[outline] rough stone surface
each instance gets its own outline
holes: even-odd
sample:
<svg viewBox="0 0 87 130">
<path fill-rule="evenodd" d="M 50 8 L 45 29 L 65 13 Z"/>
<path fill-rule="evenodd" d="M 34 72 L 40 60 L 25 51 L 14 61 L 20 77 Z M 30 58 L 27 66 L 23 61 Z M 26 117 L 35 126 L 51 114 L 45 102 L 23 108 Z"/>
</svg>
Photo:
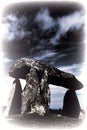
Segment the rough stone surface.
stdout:
<svg viewBox="0 0 87 130">
<path fill-rule="evenodd" d="M 29 73 L 26 76 L 26 85 L 22 93 L 22 100 L 21 109 L 21 113 L 23 114 L 28 112 L 37 113 L 42 114 L 40 115 L 47 113 L 49 109 L 50 97 L 50 93 L 47 81 L 47 71 L 44 72 L 42 79 L 39 79 L 38 77 L 38 73 L 36 69 L 32 68 L 31 68 Z"/>
<path fill-rule="evenodd" d="M 27 74 L 28 74 L 31 68 L 33 68 L 37 70 L 38 71 L 38 75 L 40 79 L 43 76 L 44 70 L 47 70 L 48 77 L 47 82 L 48 84 L 59 85 L 57 86 L 62 86 L 69 89 L 76 90 L 81 89 L 83 87 L 82 83 L 75 78 L 75 76 L 69 73 L 67 73 L 56 68 L 51 66 L 49 66 L 45 64 L 40 63 L 39 61 L 35 61 L 31 59 L 27 58 L 22 58 L 16 61 L 16 62 L 11 68 L 9 72 L 9 75 L 15 78 L 20 78 L 25 79 Z"/>
<path fill-rule="evenodd" d="M 21 94 L 22 90 L 21 85 L 19 79 L 15 79 L 12 86 L 11 92 L 9 96 L 7 106 L 5 112 L 5 116 L 12 115 L 20 114 L 21 112 Z"/>
<path fill-rule="evenodd" d="M 81 110 L 80 105 L 78 99 L 74 90 L 68 90 L 65 95 L 64 97 L 63 106 L 63 113 L 62 114 L 69 117 L 73 117 L 78 118 Z"/>
<path fill-rule="evenodd" d="M 30 110 L 31 112 L 31 105 L 34 103 L 37 96 L 37 94 L 39 86 L 39 80 L 37 76 L 36 70 L 32 69 L 31 68 L 30 73 L 29 72 L 26 76 L 26 85 L 22 93 L 22 97 L 21 112 L 22 114 L 28 112 Z"/>
<path fill-rule="evenodd" d="M 82 83 L 75 78 L 75 76 L 69 73 L 64 72 L 54 67 L 43 64 L 38 61 L 35 61 L 31 59 L 25 58 L 21 58 L 20 60 L 16 61 L 16 62 L 10 70 L 9 73 L 9 75 L 15 78 L 21 78 L 26 80 L 26 85 L 23 91 L 22 92 L 21 97 L 22 95 L 21 108 L 21 113 L 23 114 L 28 112 L 37 113 L 41 114 L 41 115 L 49 112 L 50 97 L 50 93 L 49 84 L 51 84 L 65 87 L 66 88 L 70 89 L 65 95 L 64 100 L 63 113 L 64 115 L 73 117 L 77 117 L 79 116 L 80 106 L 76 95 L 75 90 L 80 89 L 83 87 Z"/>
</svg>

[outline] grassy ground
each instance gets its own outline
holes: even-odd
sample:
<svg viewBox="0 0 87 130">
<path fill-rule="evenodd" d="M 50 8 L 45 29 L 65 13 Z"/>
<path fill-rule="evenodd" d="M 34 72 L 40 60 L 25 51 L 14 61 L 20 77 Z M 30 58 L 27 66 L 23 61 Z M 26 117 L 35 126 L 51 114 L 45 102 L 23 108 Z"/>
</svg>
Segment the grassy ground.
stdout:
<svg viewBox="0 0 87 130">
<path fill-rule="evenodd" d="M 61 116 L 61 115 L 54 112 L 50 112 L 49 114 L 42 116 L 43 115 L 33 114 L 20 115 L 10 116 L 7 118 L 6 119 L 8 122 L 14 125 L 19 126 L 23 128 L 31 127 L 32 128 L 37 128 L 35 127 L 40 128 L 72 128 L 79 127 L 83 121 L 83 119 L 79 119 L 68 117 Z"/>
</svg>

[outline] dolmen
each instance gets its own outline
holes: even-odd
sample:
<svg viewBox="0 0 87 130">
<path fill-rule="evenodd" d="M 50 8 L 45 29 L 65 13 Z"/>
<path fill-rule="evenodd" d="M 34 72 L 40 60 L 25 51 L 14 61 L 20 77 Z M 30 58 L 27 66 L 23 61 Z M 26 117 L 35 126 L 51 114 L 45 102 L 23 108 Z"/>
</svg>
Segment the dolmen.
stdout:
<svg viewBox="0 0 87 130">
<path fill-rule="evenodd" d="M 80 112 L 80 107 L 79 102 L 76 95 L 75 91 L 78 90 L 80 90 L 83 86 L 83 84 L 78 80 L 77 80 L 75 76 L 71 74 L 60 70 L 52 66 L 40 63 L 41 62 L 37 61 L 27 58 L 22 58 L 18 60 L 17 60 L 14 65 L 10 68 L 9 73 L 9 75 L 17 80 L 17 83 L 19 79 L 23 79 L 26 80 L 26 84 L 24 88 L 21 93 L 21 104 L 19 108 L 19 109 L 21 108 L 20 112 L 21 114 L 25 114 L 29 112 L 32 113 L 38 113 L 42 115 L 49 113 L 50 97 L 50 91 L 49 84 L 51 84 L 67 88 L 70 91 L 66 92 L 64 99 L 63 114 L 64 115 L 74 117 L 75 117 L 75 110 L 77 115 L 76 117 L 78 117 Z M 73 111 L 73 107 L 68 113 L 66 109 L 71 109 L 71 106 L 72 108 L 74 103 L 74 111 Z M 69 104 L 69 100 L 70 98 L 70 102 Z M 72 101 L 75 100 L 77 101 Z M 71 110 L 72 112 L 70 112 Z M 74 114 L 71 114 L 72 113 Z"/>
</svg>

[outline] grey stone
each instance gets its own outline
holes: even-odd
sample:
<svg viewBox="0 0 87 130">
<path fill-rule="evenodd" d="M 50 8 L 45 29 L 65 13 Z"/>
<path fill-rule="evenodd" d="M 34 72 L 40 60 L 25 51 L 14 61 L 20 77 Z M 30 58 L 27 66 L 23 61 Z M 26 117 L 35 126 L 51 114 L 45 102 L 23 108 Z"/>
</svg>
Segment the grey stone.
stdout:
<svg viewBox="0 0 87 130">
<path fill-rule="evenodd" d="M 22 92 L 21 112 L 23 114 L 29 112 L 35 113 L 44 114 L 49 112 L 50 96 L 50 93 L 49 84 L 51 84 L 66 87 L 64 88 L 69 88 L 73 92 L 74 90 L 81 89 L 83 86 L 81 82 L 75 78 L 75 76 L 69 73 L 67 73 L 56 68 L 51 66 L 49 66 L 45 64 L 40 63 L 39 61 L 35 61 L 31 59 L 25 58 L 21 58 L 20 60 L 16 61 L 16 62 L 11 68 L 9 72 L 9 75 L 15 78 L 21 78 L 26 80 L 26 85 L 23 91 Z M 64 98 L 64 106 L 67 106 L 65 102 L 66 98 Z M 65 109 L 66 108 L 62 109 L 65 110 Z"/>
<path fill-rule="evenodd" d="M 20 114 L 21 112 L 21 94 L 22 90 L 21 85 L 19 79 L 15 79 L 12 86 L 11 91 L 9 96 L 8 101 L 5 112 L 4 113 L 5 116 L 14 115 Z"/>
<path fill-rule="evenodd" d="M 74 90 L 68 90 L 65 95 L 64 97 L 63 106 L 63 113 L 62 114 L 69 117 L 73 117 L 78 118 L 81 110 L 79 102 L 76 94 Z"/>
<path fill-rule="evenodd" d="M 21 112 L 23 114 L 28 112 L 37 113 L 38 113 L 42 115 L 48 112 L 49 111 L 50 97 L 50 92 L 47 81 L 47 76 L 48 76 L 46 72 L 47 71 L 45 71 L 41 80 L 38 77 L 38 71 L 37 73 L 36 69 L 32 68 L 30 70 L 30 74 L 29 72 L 26 76 L 26 85 L 22 93 L 22 97 Z"/>
<path fill-rule="evenodd" d="M 43 76 L 44 70 L 47 70 L 48 76 L 47 83 L 50 84 L 61 86 L 62 86 L 69 89 L 73 90 L 77 90 L 82 88 L 83 86 L 83 85 L 80 81 L 76 79 L 74 75 L 71 74 L 60 70 L 56 68 L 55 67 L 40 63 L 39 61 L 35 61 L 31 59 L 27 58 L 22 58 L 18 60 L 17 60 L 15 64 L 10 68 L 9 75 L 15 78 L 20 78 L 25 79 L 26 76 L 29 72 L 31 68 L 33 68 L 37 70 L 39 78 L 41 78 Z"/>
</svg>

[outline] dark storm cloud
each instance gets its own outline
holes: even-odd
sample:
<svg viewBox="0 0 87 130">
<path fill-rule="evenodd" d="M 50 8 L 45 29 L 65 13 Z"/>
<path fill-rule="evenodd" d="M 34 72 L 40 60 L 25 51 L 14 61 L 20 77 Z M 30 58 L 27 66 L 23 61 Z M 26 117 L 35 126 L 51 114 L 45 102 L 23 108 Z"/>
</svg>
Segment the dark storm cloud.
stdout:
<svg viewBox="0 0 87 130">
<path fill-rule="evenodd" d="M 84 50 L 83 35 L 84 15 L 84 11 L 81 5 L 75 3 L 69 4 L 71 3 L 63 3 L 45 4 L 41 3 L 37 4 L 33 3 L 35 4 L 19 4 L 11 6 L 8 7 L 5 12 L 3 16 L 3 25 L 5 28 L 5 32 L 3 45 L 3 49 L 5 57 L 15 60 L 21 57 L 27 57 L 39 60 L 46 63 L 57 66 L 57 65 L 61 65 L 65 64 L 65 65 L 82 62 L 83 60 L 83 54 L 82 50 Z"/>
<path fill-rule="evenodd" d="M 62 36 L 66 35 L 67 32 L 71 30 L 71 31 L 76 30 L 78 30 L 83 26 L 84 22 L 84 13 L 83 12 L 75 11 L 77 12 L 73 12 L 73 13 L 66 16 L 62 16 L 61 18 L 58 18 L 57 23 L 59 25 L 59 29 L 55 35 L 51 40 L 52 44 L 56 45 Z"/>
<path fill-rule="evenodd" d="M 50 42 L 54 45 L 59 44 L 59 42 L 58 42 L 62 36 L 66 35 L 66 34 L 69 30 L 73 31 L 74 30 L 78 30 L 83 26 L 84 22 L 84 12 L 82 11 L 76 11 L 70 14 L 60 17 L 59 17 L 55 20 L 56 19 L 52 19 L 54 18 L 50 16 L 50 12 L 47 8 L 45 9 L 41 9 L 40 12 L 39 11 L 35 19 L 39 24 L 40 26 L 43 30 L 47 30 L 52 28 L 56 26 L 56 28 L 58 28 L 56 33 L 54 37 L 50 39 Z"/>
<path fill-rule="evenodd" d="M 55 45 L 59 44 L 59 40 L 65 35 L 66 37 L 66 33 L 71 30 L 71 31 L 78 30 L 83 26 L 84 22 L 84 15 L 83 11 L 76 11 L 70 14 L 64 16 L 64 14 L 62 17 L 58 17 L 56 20 L 50 15 L 50 11 L 46 8 L 44 9 L 42 8 L 36 15 L 35 19 L 34 19 L 39 25 L 42 30 L 47 31 L 48 31 L 50 28 L 50 32 L 53 30 L 51 30 L 52 28 L 56 28 L 56 33 L 51 37 L 49 37 L 50 43 L 53 43 L 51 44 Z M 33 27 L 31 31 L 30 30 L 26 30 L 27 26 L 27 23 L 29 27 L 29 18 L 27 18 L 27 17 L 23 15 L 19 17 L 17 17 L 17 14 L 10 14 L 6 16 L 3 20 L 4 21 L 3 26 L 5 29 L 4 34 L 4 38 L 9 41 L 16 39 L 20 39 L 25 38 L 28 36 L 30 36 L 33 32 L 32 33 Z"/>
<path fill-rule="evenodd" d="M 3 36 L 6 40 L 11 41 L 15 39 L 21 39 L 27 36 L 28 35 L 32 34 L 31 33 L 30 31 L 26 31 L 25 28 L 26 25 L 28 21 L 27 17 L 26 17 L 23 15 L 19 17 L 18 18 L 16 13 L 14 14 L 10 13 L 12 14 L 8 14 L 4 19 L 3 17 L 3 25 L 2 23 L 3 27 L 4 29 L 5 27 L 3 34 L 5 35 Z"/>
</svg>

